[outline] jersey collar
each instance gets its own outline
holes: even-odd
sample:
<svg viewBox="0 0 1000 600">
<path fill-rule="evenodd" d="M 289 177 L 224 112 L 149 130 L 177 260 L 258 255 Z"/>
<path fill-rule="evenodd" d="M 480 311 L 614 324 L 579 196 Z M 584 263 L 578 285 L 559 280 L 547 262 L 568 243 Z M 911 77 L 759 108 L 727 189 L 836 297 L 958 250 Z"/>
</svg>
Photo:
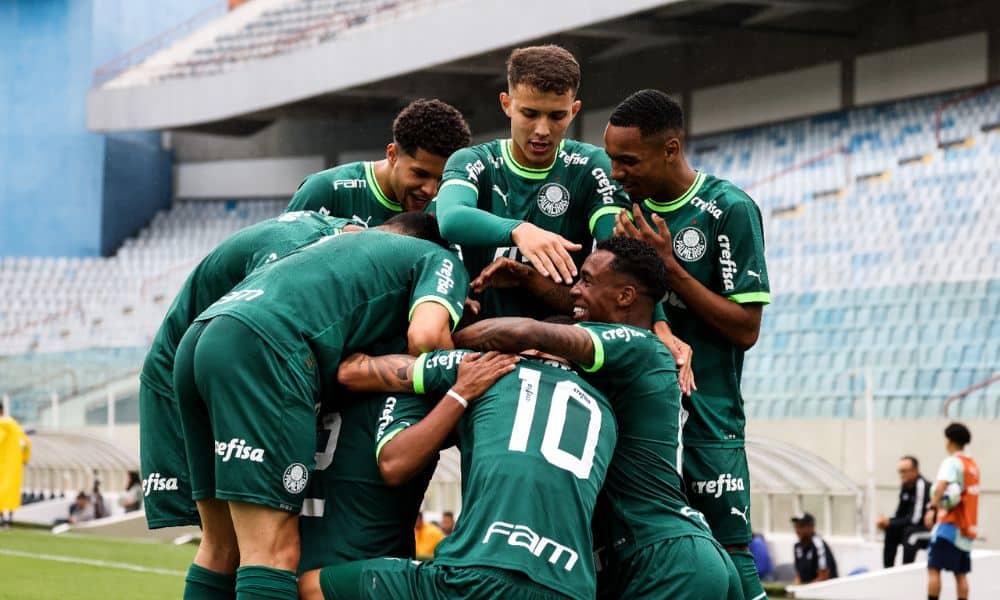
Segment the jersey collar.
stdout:
<svg viewBox="0 0 1000 600">
<path fill-rule="evenodd" d="M 655 212 L 671 212 L 680 208 L 689 202 L 695 196 L 702 186 L 706 178 L 705 172 L 698 171 L 694 181 L 687 191 L 678 198 L 672 201 L 664 203 L 660 203 L 648 198 L 644 202 L 645 206 L 649 209 Z"/>
<path fill-rule="evenodd" d="M 525 179 L 538 180 L 544 180 L 555 165 L 566 141 L 562 140 L 557 151 L 552 163 L 547 167 L 539 169 L 522 166 L 514 159 L 511 149 L 512 139 L 500 140 L 501 153 L 504 163 L 511 172 Z"/>
<path fill-rule="evenodd" d="M 364 170 L 368 188 L 373 194 L 378 202 L 391 211 L 398 212 L 402 212 L 402 206 L 398 203 L 394 202 L 387 197 L 382 190 L 375 176 L 374 169 L 374 162 L 369 161 L 364 163 Z"/>
</svg>

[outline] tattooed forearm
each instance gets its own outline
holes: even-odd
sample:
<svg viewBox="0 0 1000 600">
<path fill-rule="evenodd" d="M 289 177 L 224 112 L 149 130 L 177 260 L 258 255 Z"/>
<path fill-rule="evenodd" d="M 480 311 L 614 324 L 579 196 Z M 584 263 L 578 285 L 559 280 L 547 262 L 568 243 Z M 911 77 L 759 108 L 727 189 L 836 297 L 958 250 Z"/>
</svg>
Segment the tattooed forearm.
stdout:
<svg viewBox="0 0 1000 600">
<path fill-rule="evenodd" d="M 579 327 L 541 322 L 532 319 L 507 317 L 483 320 L 456 333 L 454 337 L 456 347 L 478 350 L 495 350 L 515 353 L 530 349 L 538 350 L 565 358 L 576 363 L 588 366 L 593 365 L 594 355 L 593 342 L 588 332 Z"/>
<path fill-rule="evenodd" d="M 362 354 L 355 354 L 342 361 L 338 371 L 338 381 L 350 390 L 364 392 L 405 392 L 412 391 L 413 387 L 412 375 L 415 358 L 409 355 L 389 355 L 374 357 Z"/>
</svg>

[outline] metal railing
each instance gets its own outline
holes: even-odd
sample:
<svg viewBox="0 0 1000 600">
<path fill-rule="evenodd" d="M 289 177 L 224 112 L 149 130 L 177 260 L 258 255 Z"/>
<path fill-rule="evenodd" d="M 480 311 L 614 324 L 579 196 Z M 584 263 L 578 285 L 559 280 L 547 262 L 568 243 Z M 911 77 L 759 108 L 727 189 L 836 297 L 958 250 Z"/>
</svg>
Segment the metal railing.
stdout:
<svg viewBox="0 0 1000 600">
<path fill-rule="evenodd" d="M 947 419 L 950 406 L 954 403 L 959 401 L 966 397 L 972 393 L 1000 381 L 1000 374 L 995 374 L 990 377 L 975 384 L 948 397 L 945 401 L 942 408 L 942 416 Z"/>
</svg>

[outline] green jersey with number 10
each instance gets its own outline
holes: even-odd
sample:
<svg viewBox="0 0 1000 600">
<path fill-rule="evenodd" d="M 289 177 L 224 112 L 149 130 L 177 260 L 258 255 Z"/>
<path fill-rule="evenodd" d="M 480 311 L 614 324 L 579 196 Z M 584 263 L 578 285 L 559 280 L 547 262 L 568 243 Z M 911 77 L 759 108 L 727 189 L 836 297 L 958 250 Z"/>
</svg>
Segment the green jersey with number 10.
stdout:
<svg viewBox="0 0 1000 600">
<path fill-rule="evenodd" d="M 590 520 L 617 440 L 615 420 L 607 398 L 566 366 L 556 362 L 525 359 L 470 406 L 458 426 L 459 444 L 462 454 L 462 494 L 464 507 L 453 533 L 437 547 L 435 563 L 458 567 L 486 566 L 517 571 L 543 586 L 576 599 L 592 599 L 597 591 Z M 414 368 L 414 390 L 439 397 L 454 383 L 463 351 L 439 351 L 420 356 Z"/>
</svg>

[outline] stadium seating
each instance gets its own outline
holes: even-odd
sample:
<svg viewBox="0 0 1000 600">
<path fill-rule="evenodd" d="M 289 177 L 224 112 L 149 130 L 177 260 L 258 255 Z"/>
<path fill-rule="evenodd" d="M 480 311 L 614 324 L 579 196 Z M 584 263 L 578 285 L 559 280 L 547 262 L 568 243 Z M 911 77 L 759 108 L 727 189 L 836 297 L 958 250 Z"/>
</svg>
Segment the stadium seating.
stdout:
<svg viewBox="0 0 1000 600">
<path fill-rule="evenodd" d="M 690 147 L 693 166 L 730 179 L 748 191 L 763 209 L 773 303 L 765 312 L 760 341 L 747 355 L 743 383 L 748 414 L 755 418 L 863 417 L 862 393 L 870 386 L 877 416 L 887 419 L 939 416 L 945 398 L 1000 371 L 1000 197 L 996 191 L 1000 176 L 1000 87 L 946 108 L 941 115 L 941 149 L 936 138 L 935 111 L 951 94 L 905 101 L 694 139 Z M 220 203 L 181 202 L 159 215 L 112 258 L 0 258 L 0 305 L 0 392 L 22 399 L 21 406 L 45 400 L 50 393 L 70 394 L 138 370 L 141 358 L 175 292 L 198 259 L 233 231 L 281 212 L 283 202 L 249 201 Z M 973 393 L 952 408 L 953 417 L 1000 417 L 1000 384 Z"/>
</svg>

